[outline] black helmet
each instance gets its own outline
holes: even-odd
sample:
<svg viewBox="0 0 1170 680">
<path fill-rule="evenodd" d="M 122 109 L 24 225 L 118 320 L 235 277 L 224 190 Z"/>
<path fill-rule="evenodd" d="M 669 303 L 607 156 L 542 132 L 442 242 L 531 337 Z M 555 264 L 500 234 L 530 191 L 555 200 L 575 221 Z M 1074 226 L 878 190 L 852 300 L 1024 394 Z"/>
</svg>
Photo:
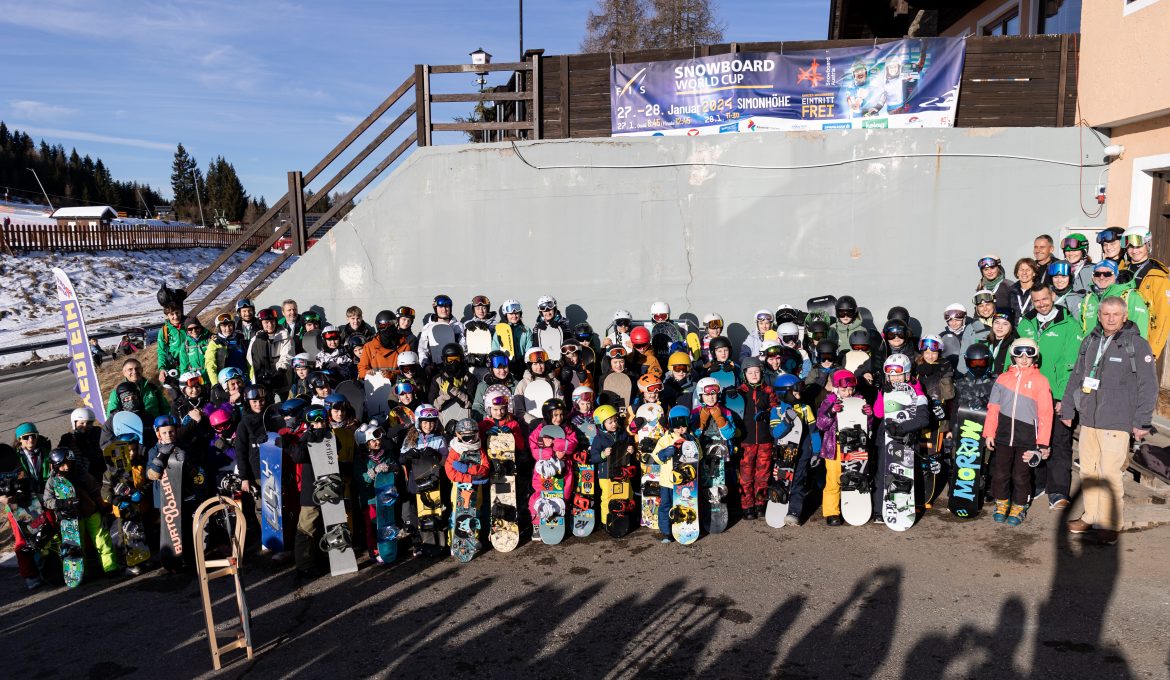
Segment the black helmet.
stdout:
<svg viewBox="0 0 1170 680">
<path fill-rule="evenodd" d="M 456 343 L 447 343 L 442 349 L 442 359 L 444 363 L 453 363 L 462 362 L 464 355 L 462 347 Z"/>
<path fill-rule="evenodd" d="M 899 320 L 908 325 L 910 321 L 910 316 L 908 310 L 901 306 L 897 306 L 890 308 L 890 309 L 887 315 L 887 320 Z"/>
<path fill-rule="evenodd" d="M 855 349 L 861 347 L 869 348 L 871 341 L 869 331 L 863 328 L 859 328 L 851 332 L 848 338 L 850 346 Z"/>
<path fill-rule="evenodd" d="M 817 342 L 816 347 L 816 352 L 818 361 L 829 360 L 835 360 L 837 356 L 837 348 L 836 344 L 833 340 L 826 338 Z"/>
<path fill-rule="evenodd" d="M 723 336 L 713 338 L 710 342 L 709 347 L 712 352 L 719 348 L 725 348 L 729 350 L 732 348 L 731 343 L 729 339 Z"/>
<path fill-rule="evenodd" d="M 836 316 L 840 317 L 842 313 L 846 313 L 856 318 L 857 310 L 857 304 L 855 299 L 851 296 L 846 295 L 838 298 L 835 304 L 835 310 Z"/>
<path fill-rule="evenodd" d="M 553 411 L 560 410 L 567 415 L 568 410 L 564 401 L 559 398 L 550 398 L 542 405 L 542 414 L 546 423 L 550 422 Z"/>
<path fill-rule="evenodd" d="M 375 318 L 375 328 L 381 330 L 386 327 L 392 327 L 396 326 L 397 318 L 396 314 L 390 310 L 380 310 Z"/>
<path fill-rule="evenodd" d="M 54 470 L 58 469 L 61 465 L 74 462 L 75 455 L 72 449 L 61 447 L 52 450 L 49 455 L 49 460 Z"/>
</svg>

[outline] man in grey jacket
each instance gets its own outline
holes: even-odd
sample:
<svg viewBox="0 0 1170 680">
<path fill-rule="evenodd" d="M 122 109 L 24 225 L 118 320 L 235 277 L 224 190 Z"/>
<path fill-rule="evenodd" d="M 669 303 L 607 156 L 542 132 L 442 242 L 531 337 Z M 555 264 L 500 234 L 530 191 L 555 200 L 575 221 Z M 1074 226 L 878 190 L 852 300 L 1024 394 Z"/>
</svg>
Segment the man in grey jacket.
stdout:
<svg viewBox="0 0 1170 680">
<path fill-rule="evenodd" d="M 1102 302 L 1098 312 L 1098 324 L 1084 340 L 1063 396 L 1061 417 L 1065 427 L 1071 427 L 1074 413 L 1067 409 L 1072 404 L 1080 418 L 1081 487 L 1085 514 L 1068 523 L 1068 530 L 1078 535 L 1095 529 L 1098 540 L 1106 545 L 1115 543 L 1122 524 L 1123 498 L 1123 479 L 1131 434 L 1138 442 L 1150 433 L 1152 414 L 1157 402 L 1158 388 L 1153 355 L 1147 341 L 1142 338 L 1136 326 L 1126 320 L 1127 304 L 1118 297 L 1109 297 Z"/>
</svg>

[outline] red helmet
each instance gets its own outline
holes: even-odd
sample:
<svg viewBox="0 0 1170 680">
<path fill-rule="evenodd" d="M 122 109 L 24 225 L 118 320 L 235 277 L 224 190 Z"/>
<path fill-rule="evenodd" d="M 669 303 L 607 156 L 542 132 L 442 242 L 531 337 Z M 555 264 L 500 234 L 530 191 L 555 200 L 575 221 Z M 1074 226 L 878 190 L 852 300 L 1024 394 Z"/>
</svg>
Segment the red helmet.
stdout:
<svg viewBox="0 0 1170 680">
<path fill-rule="evenodd" d="M 632 344 L 636 347 L 642 347 L 650 344 L 650 334 L 649 330 L 642 326 L 633 328 L 630 334 Z"/>
</svg>

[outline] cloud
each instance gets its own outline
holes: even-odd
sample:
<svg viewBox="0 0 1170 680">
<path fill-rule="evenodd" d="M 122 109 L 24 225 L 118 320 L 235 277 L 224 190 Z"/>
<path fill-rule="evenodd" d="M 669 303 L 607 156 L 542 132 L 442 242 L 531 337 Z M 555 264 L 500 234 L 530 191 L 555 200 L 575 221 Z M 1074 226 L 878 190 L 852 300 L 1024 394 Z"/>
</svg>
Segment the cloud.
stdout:
<svg viewBox="0 0 1170 680">
<path fill-rule="evenodd" d="M 176 146 L 173 144 L 133 138 L 104 135 L 82 131 L 39 127 L 13 123 L 12 127 L 23 131 L 32 136 L 75 140 L 155 150 L 170 151 Z"/>
<path fill-rule="evenodd" d="M 9 109 L 15 116 L 35 121 L 40 120 L 54 120 L 68 117 L 78 111 L 72 108 L 33 100 L 16 100 L 9 102 Z"/>
</svg>

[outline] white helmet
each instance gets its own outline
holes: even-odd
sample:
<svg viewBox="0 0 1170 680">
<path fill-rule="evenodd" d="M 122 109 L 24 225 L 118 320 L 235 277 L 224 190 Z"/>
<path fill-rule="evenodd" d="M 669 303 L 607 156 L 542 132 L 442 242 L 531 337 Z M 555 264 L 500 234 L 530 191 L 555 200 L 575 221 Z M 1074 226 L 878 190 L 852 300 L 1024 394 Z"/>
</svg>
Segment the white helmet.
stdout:
<svg viewBox="0 0 1170 680">
<path fill-rule="evenodd" d="M 670 307 L 665 301 L 654 301 L 650 307 L 650 314 L 652 319 L 657 316 L 664 315 L 669 319 L 670 313 Z"/>
<path fill-rule="evenodd" d="M 614 323 L 615 323 L 621 320 L 632 321 L 632 315 L 628 310 L 620 309 L 615 311 L 612 318 Z"/>
<path fill-rule="evenodd" d="M 710 313 L 705 315 L 703 319 L 703 324 L 708 325 L 714 322 L 723 323 L 723 318 L 718 314 L 714 313 Z"/>
<path fill-rule="evenodd" d="M 786 336 L 790 336 L 799 337 L 800 331 L 799 327 L 794 323 L 790 322 L 786 322 L 779 325 L 777 329 L 777 335 L 781 337 Z"/>
<path fill-rule="evenodd" d="M 538 309 L 550 306 L 553 308 L 557 308 L 557 302 L 555 298 L 548 295 L 544 295 L 539 298 L 537 302 Z"/>
<path fill-rule="evenodd" d="M 500 308 L 501 316 L 510 313 L 522 313 L 523 309 L 521 303 L 514 299 L 509 299 L 504 301 Z"/>
<path fill-rule="evenodd" d="M 80 407 L 73 410 L 70 415 L 70 422 L 73 423 L 81 421 L 87 422 L 97 420 L 93 410 L 87 407 Z"/>
<path fill-rule="evenodd" d="M 887 374 L 909 374 L 910 370 L 910 360 L 905 354 L 896 353 L 891 355 L 883 362 L 883 372 Z"/>
<path fill-rule="evenodd" d="M 1149 245 L 1152 239 L 1152 235 L 1148 227 L 1135 226 L 1126 229 L 1123 235 L 1123 240 L 1126 246 Z M 1131 238 L 1140 239 L 1140 243 L 1131 243 Z"/>
<path fill-rule="evenodd" d="M 407 366 L 415 366 L 419 365 L 419 359 L 417 354 L 412 351 L 405 351 L 398 355 L 397 365 L 400 367 Z"/>
</svg>

